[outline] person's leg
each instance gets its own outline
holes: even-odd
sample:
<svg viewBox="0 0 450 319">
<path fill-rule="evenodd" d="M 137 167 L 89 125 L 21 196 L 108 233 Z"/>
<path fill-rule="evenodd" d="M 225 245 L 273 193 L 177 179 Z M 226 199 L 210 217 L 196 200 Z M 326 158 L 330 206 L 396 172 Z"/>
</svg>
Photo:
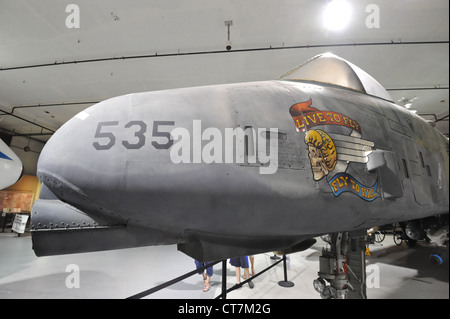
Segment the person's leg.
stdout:
<svg viewBox="0 0 450 319">
<path fill-rule="evenodd" d="M 247 267 L 248 268 L 244 268 L 244 277 L 242 278 L 246 279 L 249 279 L 249 268 Z"/>
<path fill-rule="evenodd" d="M 213 275 L 213 266 L 209 267 L 206 269 L 206 275 L 210 277 L 214 276 Z M 207 263 L 206 265 L 208 265 Z"/>
<path fill-rule="evenodd" d="M 253 277 L 256 273 L 255 274 L 254 263 L 254 256 L 249 256 L 251 267 L 252 275 Z"/>
<path fill-rule="evenodd" d="M 210 288 L 210 279 L 211 277 L 207 275 L 206 274 L 206 278 L 204 282 L 204 287 L 203 291 L 205 292 L 209 290 Z"/>
<path fill-rule="evenodd" d="M 241 280 L 240 282 L 240 267 L 235 267 L 236 271 L 236 274 L 237 284 L 240 284 Z"/>
<path fill-rule="evenodd" d="M 244 270 L 244 279 L 248 279 L 249 277 L 249 268 L 248 257 L 246 256 L 242 256 L 240 262 L 241 262 L 241 266 Z"/>
<path fill-rule="evenodd" d="M 250 278 L 249 271 L 249 266 L 247 256 L 244 256 L 242 260 L 242 268 L 244 268 L 244 279 L 246 280 Z M 252 281 L 250 279 L 248 282 L 250 288 L 253 289 L 254 287 L 254 285 Z"/>
<path fill-rule="evenodd" d="M 210 280 L 213 275 L 213 267 L 211 266 L 206 269 L 204 273 L 204 292 L 208 291 L 210 288 Z M 208 265 L 206 262 L 205 265 Z"/>
<path fill-rule="evenodd" d="M 195 262 L 196 268 L 198 269 L 202 268 L 205 264 L 196 260 L 194 260 Z M 202 274 L 203 280 L 204 282 L 206 278 L 206 276 L 205 271 L 198 271 L 198 274 Z"/>
</svg>

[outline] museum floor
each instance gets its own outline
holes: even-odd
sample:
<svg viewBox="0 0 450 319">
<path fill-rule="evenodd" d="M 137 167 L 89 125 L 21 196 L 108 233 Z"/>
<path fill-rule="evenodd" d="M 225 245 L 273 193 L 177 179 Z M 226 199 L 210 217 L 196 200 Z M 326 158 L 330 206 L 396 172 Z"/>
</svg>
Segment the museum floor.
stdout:
<svg viewBox="0 0 450 319">
<path fill-rule="evenodd" d="M 175 278 L 195 269 L 194 260 L 177 250 L 175 246 L 160 246 L 81 254 L 36 258 L 31 248 L 31 236 L 26 234 L 19 236 L 8 231 L 0 234 L 0 299 L 45 298 L 126 298 Z M 433 248 L 421 246 L 409 249 L 406 245 L 396 246 L 389 235 L 385 240 L 380 244 L 370 246 L 372 255 L 366 257 L 368 282 L 367 296 L 372 299 L 414 298 L 438 299 L 449 298 L 449 265 L 437 266 L 429 264 L 428 257 Z M 319 238 L 317 243 L 308 250 L 288 255 L 288 279 L 294 283 L 294 287 L 284 288 L 278 285 L 279 280 L 283 280 L 283 267 L 281 263 L 254 279 L 254 290 L 247 285 L 228 293 L 227 299 L 262 299 L 321 298 L 313 288 L 312 281 L 317 278 L 318 261 L 324 242 Z M 214 274 L 211 281 L 211 289 L 207 292 L 203 292 L 201 275 L 195 275 L 144 298 L 199 299 L 213 299 L 221 293 L 221 285 L 222 267 L 220 262 L 214 268 Z M 257 272 L 273 264 L 272 254 L 255 255 L 255 267 Z M 236 281 L 234 268 L 227 262 L 227 287 L 230 288 Z"/>
</svg>

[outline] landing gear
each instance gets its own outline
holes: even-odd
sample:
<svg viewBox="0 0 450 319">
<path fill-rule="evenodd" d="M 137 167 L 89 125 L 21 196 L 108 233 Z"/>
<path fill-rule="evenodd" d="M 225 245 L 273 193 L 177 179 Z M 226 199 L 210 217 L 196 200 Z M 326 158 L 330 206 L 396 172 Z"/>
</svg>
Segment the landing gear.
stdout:
<svg viewBox="0 0 450 319">
<path fill-rule="evenodd" d="M 337 299 L 356 298 L 361 299 L 366 298 L 365 275 L 365 241 L 358 238 L 351 238 L 349 232 L 340 232 L 322 236 L 322 239 L 330 244 L 330 248 L 323 248 L 322 255 L 319 259 L 320 264 L 318 277 L 313 283 L 315 290 L 320 293 L 321 297 L 325 299 Z"/>
</svg>

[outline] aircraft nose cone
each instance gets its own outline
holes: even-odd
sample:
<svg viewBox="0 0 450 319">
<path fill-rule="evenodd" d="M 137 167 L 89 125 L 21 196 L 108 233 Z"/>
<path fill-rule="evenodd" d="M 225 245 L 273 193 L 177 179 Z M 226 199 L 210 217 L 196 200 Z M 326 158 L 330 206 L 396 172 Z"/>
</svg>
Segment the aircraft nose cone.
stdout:
<svg viewBox="0 0 450 319">
<path fill-rule="evenodd" d="M 44 184 L 56 195 L 61 199 L 65 201 L 72 201 L 75 194 L 77 197 L 83 193 L 82 188 L 84 188 L 86 181 L 84 177 L 89 166 L 83 164 L 88 164 L 89 160 L 86 156 L 83 156 L 80 146 L 81 138 L 78 133 L 82 131 L 82 127 L 79 126 L 76 120 L 72 119 L 60 128 L 51 138 L 46 144 L 41 153 L 38 161 L 37 174 L 40 181 Z"/>
<path fill-rule="evenodd" d="M 42 151 L 38 163 L 37 176 L 57 197 L 81 209 L 98 209 L 105 206 L 105 199 L 109 199 L 109 204 L 117 204 L 119 199 L 121 174 L 125 156 L 113 149 L 106 152 L 97 145 L 108 147 L 108 144 L 115 143 L 115 138 L 112 132 L 110 123 L 114 123 L 118 116 L 115 106 L 119 105 L 126 110 L 128 106 L 128 99 L 126 95 L 99 103 L 79 113 L 63 125 L 49 140 Z"/>
</svg>

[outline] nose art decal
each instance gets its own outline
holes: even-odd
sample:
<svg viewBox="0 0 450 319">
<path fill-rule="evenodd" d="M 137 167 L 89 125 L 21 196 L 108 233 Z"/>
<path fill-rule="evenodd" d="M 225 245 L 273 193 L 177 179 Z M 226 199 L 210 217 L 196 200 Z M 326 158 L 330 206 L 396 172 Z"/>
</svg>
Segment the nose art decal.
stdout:
<svg viewBox="0 0 450 319">
<path fill-rule="evenodd" d="M 378 180 L 373 181 L 370 186 L 366 186 L 346 171 L 351 164 L 353 172 L 362 176 L 365 172 L 364 166 L 368 160 L 368 156 L 372 151 L 375 144 L 371 141 L 362 139 L 362 130 L 358 122 L 346 115 L 327 110 L 320 110 L 311 106 L 313 101 L 310 98 L 308 101 L 297 103 L 291 106 L 289 111 L 295 123 L 297 132 L 305 132 L 304 141 L 308 147 L 308 154 L 310 161 L 314 181 L 326 180 L 331 189 L 332 193 L 337 197 L 344 192 L 349 192 L 354 194 L 364 200 L 369 202 L 379 197 L 378 188 Z M 326 129 L 331 125 L 337 125 L 342 127 L 341 131 L 351 131 L 349 135 L 332 133 L 317 129 L 310 129 L 313 127 L 322 126 Z M 369 181 L 370 177 L 365 176 L 364 180 Z"/>
</svg>

